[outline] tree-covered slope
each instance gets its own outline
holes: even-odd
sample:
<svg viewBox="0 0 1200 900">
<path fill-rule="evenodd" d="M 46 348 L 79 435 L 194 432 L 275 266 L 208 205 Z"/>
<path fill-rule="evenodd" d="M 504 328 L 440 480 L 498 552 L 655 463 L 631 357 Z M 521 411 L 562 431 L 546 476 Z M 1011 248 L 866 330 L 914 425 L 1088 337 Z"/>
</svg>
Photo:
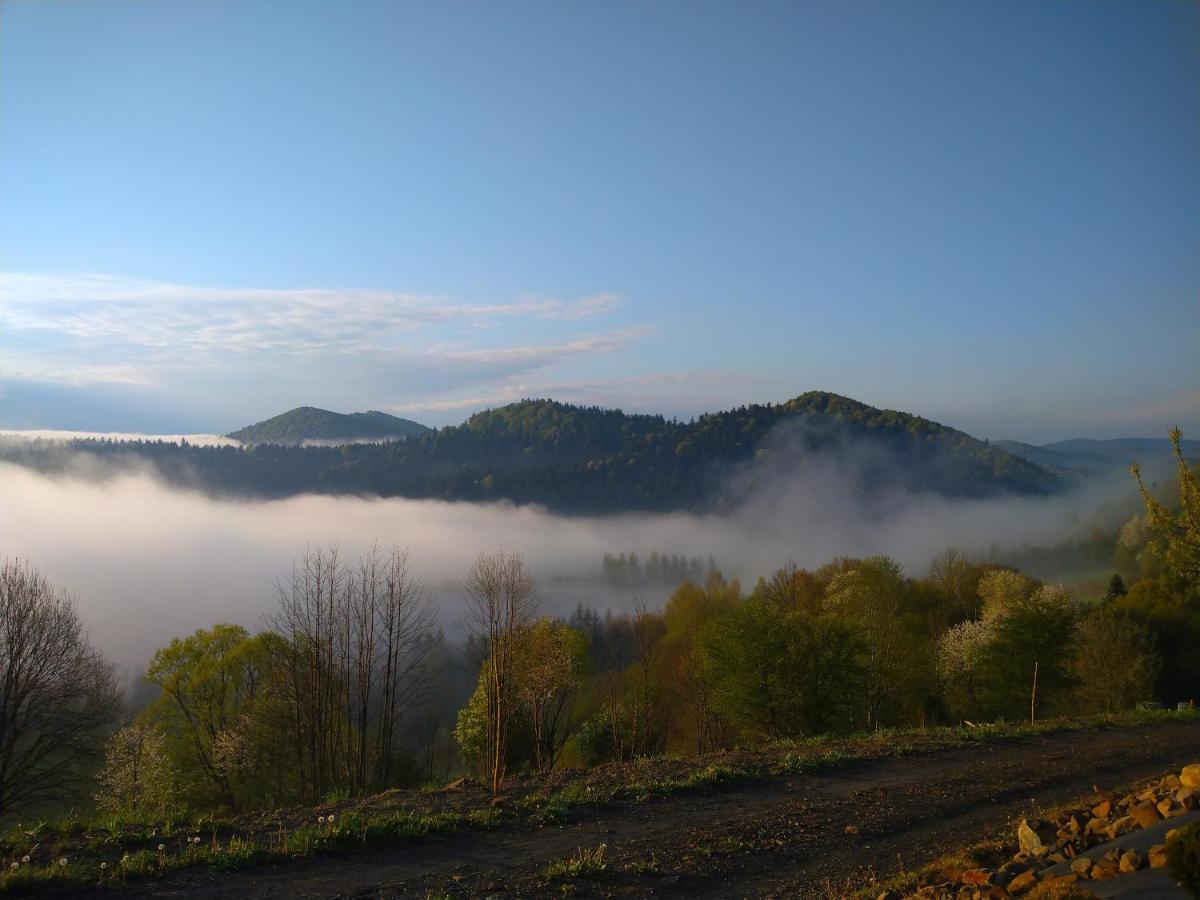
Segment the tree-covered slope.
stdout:
<svg viewBox="0 0 1200 900">
<path fill-rule="evenodd" d="M 428 427 L 415 422 L 378 411 L 373 411 L 342 414 L 312 407 L 300 407 L 244 428 L 227 435 L 246 444 L 260 444 L 267 443 L 285 445 L 300 444 L 307 441 L 336 442 L 406 438 L 431 431 Z"/>
<path fill-rule="evenodd" d="M 338 493 L 477 501 L 506 499 L 518 503 L 538 503 L 563 512 L 717 510 L 734 506 L 750 495 L 777 492 L 793 480 L 846 474 L 846 485 L 873 495 L 900 489 L 961 497 L 1054 492 L 1062 482 L 1042 467 L 964 433 L 906 413 L 877 409 L 835 394 L 811 392 L 782 404 L 751 405 L 686 422 L 543 400 L 528 400 L 473 415 L 465 422 L 394 442 L 303 447 L 273 442 L 241 447 L 200 447 L 159 442 L 78 442 L 70 448 L 117 461 L 130 456 L 152 461 L 168 481 L 223 494 L 275 497 L 307 492 Z M 12 446 L 0 447 L 0 456 L 45 470 L 65 467 L 67 454 Z"/>
</svg>

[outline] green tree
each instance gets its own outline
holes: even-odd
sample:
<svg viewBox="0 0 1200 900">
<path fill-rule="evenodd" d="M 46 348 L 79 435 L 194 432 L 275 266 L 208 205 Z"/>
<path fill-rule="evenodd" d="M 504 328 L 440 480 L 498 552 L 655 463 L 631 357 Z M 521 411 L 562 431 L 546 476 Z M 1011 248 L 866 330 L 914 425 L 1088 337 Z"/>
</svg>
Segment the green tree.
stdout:
<svg viewBox="0 0 1200 900">
<path fill-rule="evenodd" d="M 927 636 L 925 619 L 914 611 L 910 586 L 897 563 L 886 557 L 872 557 L 833 577 L 825 594 L 825 609 L 859 630 L 867 648 L 866 675 L 863 691 L 863 722 L 869 729 L 920 718 L 936 683 L 933 647 Z"/>
<path fill-rule="evenodd" d="M 518 700 L 531 733 L 535 768 L 541 774 L 555 766 L 568 735 L 569 715 L 572 702 L 580 686 L 587 663 L 586 642 L 582 634 L 558 620 L 541 618 L 517 637 L 521 648 L 516 655 L 515 678 Z"/>
<path fill-rule="evenodd" d="M 1168 432 L 1177 462 L 1179 497 L 1179 510 L 1172 510 L 1156 499 L 1142 480 L 1140 468 L 1135 462 L 1131 468 L 1145 502 L 1154 545 L 1176 575 L 1194 587 L 1200 582 L 1200 465 L 1189 464 L 1183 454 L 1181 446 L 1182 433 L 1178 427 L 1174 427 Z"/>
<path fill-rule="evenodd" d="M 854 706 L 864 680 L 867 649 L 858 630 L 833 616 L 783 610 L 776 602 L 753 596 L 704 626 L 696 650 L 706 669 L 713 673 L 712 703 L 717 711 L 749 738 L 785 738 L 844 729 L 851 722 Z"/>
<path fill-rule="evenodd" d="M 129 820 L 156 821 L 168 816 L 177 802 L 177 772 L 167 753 L 165 735 L 154 726 L 141 722 L 134 722 L 118 730 L 107 742 L 105 752 L 105 765 L 99 776 L 100 789 L 95 796 L 96 803 L 103 809 Z"/>
<path fill-rule="evenodd" d="M 1076 613 L 1076 604 L 1063 587 L 1044 586 L 995 612 L 990 620 L 985 605 L 984 622 L 989 630 L 988 639 L 980 654 L 979 693 L 985 715 L 991 718 L 1019 719 L 1038 715 L 1042 710 L 1056 707 L 1069 683 L 1069 653 Z"/>
<path fill-rule="evenodd" d="M 1159 666 L 1152 630 L 1127 614 L 1117 612 L 1109 605 L 1092 611 L 1077 623 L 1070 670 L 1077 684 L 1076 697 L 1084 711 L 1109 712 L 1132 708 L 1138 701 L 1152 699 Z"/>
<path fill-rule="evenodd" d="M 167 751 L 182 776 L 182 787 L 191 802 L 198 805 L 218 804 L 237 807 L 235 768 L 232 764 L 236 748 L 244 744 L 257 692 L 270 661 L 266 636 L 251 637 L 242 626 L 219 624 L 182 639 L 176 639 L 153 655 L 146 678 L 161 689 L 161 694 L 146 712 L 147 721 L 165 733 Z"/>
</svg>

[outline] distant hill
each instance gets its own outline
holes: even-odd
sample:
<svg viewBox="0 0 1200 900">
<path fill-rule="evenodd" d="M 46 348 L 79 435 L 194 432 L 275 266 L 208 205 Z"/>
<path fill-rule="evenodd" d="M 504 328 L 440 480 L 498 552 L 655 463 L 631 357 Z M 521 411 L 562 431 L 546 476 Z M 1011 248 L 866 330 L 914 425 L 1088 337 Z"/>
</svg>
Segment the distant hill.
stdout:
<svg viewBox="0 0 1200 900">
<path fill-rule="evenodd" d="M 540 504 L 561 512 L 718 511 L 735 507 L 749 496 L 781 497 L 792 479 L 815 479 L 835 490 L 857 493 L 846 501 L 883 501 L 896 489 L 962 497 L 1049 493 L 1061 489 L 1064 480 L 1040 465 L 954 429 L 908 413 L 879 409 L 830 393 L 810 392 L 781 404 L 749 405 L 684 421 L 537 399 L 476 413 L 463 424 L 415 434 L 403 441 L 325 446 L 295 446 L 302 439 L 328 440 L 362 435 L 362 429 L 340 424 L 354 417 L 336 417 L 331 428 L 282 428 L 273 420 L 233 435 L 251 439 L 247 447 L 205 448 L 158 442 L 78 442 L 62 457 L 64 466 L 81 451 L 116 460 L 134 456 L 151 461 L 168 481 L 224 495 L 275 497 L 311 492 Z M 46 451 L 0 449 L 0 457 L 50 471 L 59 466 Z"/>
<path fill-rule="evenodd" d="M 1135 459 L 1142 465 L 1145 472 L 1153 477 L 1161 477 L 1172 468 L 1174 461 L 1173 450 L 1167 438 L 1121 438 L 1104 440 L 1088 439 L 1069 439 L 1039 446 L 1010 440 L 995 440 L 994 445 L 1059 474 L 1072 478 L 1089 478 L 1120 471 L 1124 473 Z M 1180 442 L 1183 453 L 1189 459 L 1200 457 L 1200 440 L 1185 439 Z"/>
<path fill-rule="evenodd" d="M 247 444 L 299 445 L 305 442 L 319 442 L 344 443 L 360 440 L 374 441 L 406 438 L 430 432 L 428 427 L 415 422 L 378 411 L 361 412 L 342 414 L 312 407 L 300 407 L 231 433 L 227 436 Z"/>
</svg>

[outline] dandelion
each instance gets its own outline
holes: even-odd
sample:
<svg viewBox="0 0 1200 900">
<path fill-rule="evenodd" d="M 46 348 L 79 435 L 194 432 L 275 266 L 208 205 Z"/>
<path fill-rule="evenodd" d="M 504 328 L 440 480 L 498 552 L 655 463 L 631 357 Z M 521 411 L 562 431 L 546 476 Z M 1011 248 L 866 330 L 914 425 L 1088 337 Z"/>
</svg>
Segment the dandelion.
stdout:
<svg viewBox="0 0 1200 900">
<path fill-rule="evenodd" d="M 323 825 L 325 822 L 325 818 L 323 815 L 318 817 L 318 823 Z"/>
<path fill-rule="evenodd" d="M 106 870 L 108 867 L 108 863 L 106 862 L 101 862 L 100 865 L 101 870 Z"/>
<path fill-rule="evenodd" d="M 29 855 L 25 855 L 24 857 L 23 855 L 21 862 L 24 864 L 28 864 L 30 861 L 30 857 Z"/>
<path fill-rule="evenodd" d="M 327 816 L 327 822 L 331 825 L 333 824 L 334 820 L 334 816 L 335 815 L 331 814 Z"/>
<path fill-rule="evenodd" d="M 9 869 L 16 870 L 19 868 L 19 863 L 15 862 L 12 862 Z"/>
<path fill-rule="evenodd" d="M 58 862 L 58 864 L 61 868 L 66 866 L 68 861 L 66 857 L 61 857 Z"/>
<path fill-rule="evenodd" d="M 164 851 L 165 851 L 165 845 L 161 843 L 160 843 L 157 848 L 160 853 Z"/>
<path fill-rule="evenodd" d="M 192 844 L 199 845 L 201 841 L 200 836 L 195 836 L 190 839 Z"/>
</svg>

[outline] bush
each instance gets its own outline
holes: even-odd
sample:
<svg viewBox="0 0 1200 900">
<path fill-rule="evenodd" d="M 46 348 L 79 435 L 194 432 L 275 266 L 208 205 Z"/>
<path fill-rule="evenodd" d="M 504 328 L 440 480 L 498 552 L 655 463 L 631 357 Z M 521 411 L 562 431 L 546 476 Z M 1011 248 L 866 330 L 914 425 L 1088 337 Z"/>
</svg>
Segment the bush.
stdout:
<svg viewBox="0 0 1200 900">
<path fill-rule="evenodd" d="M 1200 826 L 1194 823 L 1182 829 L 1166 846 L 1169 870 L 1173 878 L 1193 896 L 1200 896 Z"/>
</svg>

